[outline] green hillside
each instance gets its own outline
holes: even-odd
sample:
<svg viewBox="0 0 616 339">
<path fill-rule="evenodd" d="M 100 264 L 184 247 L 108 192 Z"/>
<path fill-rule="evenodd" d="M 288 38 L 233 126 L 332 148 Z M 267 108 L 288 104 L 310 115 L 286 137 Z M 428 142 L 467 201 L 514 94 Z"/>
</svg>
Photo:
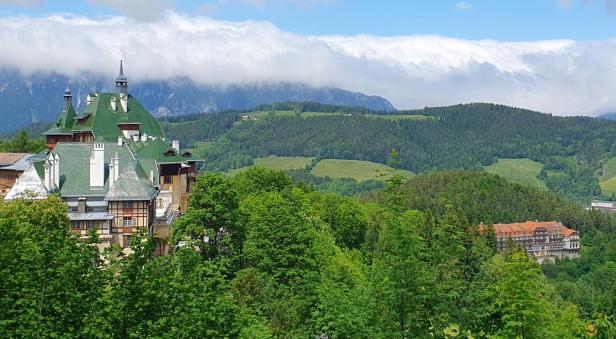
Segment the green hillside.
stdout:
<svg viewBox="0 0 616 339">
<path fill-rule="evenodd" d="M 602 174 L 599 181 L 603 181 L 611 179 L 616 176 L 616 157 L 612 157 L 603 165 Z"/>
<path fill-rule="evenodd" d="M 371 180 L 375 180 L 384 181 L 390 178 L 393 172 L 407 178 L 413 176 L 412 172 L 400 169 L 394 169 L 385 165 L 367 161 L 330 159 L 325 159 L 320 161 L 310 170 L 310 174 L 319 177 L 328 177 L 334 179 L 348 178 L 360 182 Z M 306 168 L 315 158 L 309 157 L 295 157 L 267 156 L 269 157 L 258 158 L 254 160 L 255 165 L 271 169 L 284 170 L 298 170 Z M 246 166 L 227 171 L 227 173 L 233 176 L 243 172 L 253 166 Z"/>
<path fill-rule="evenodd" d="M 607 196 L 611 196 L 612 194 L 616 193 L 616 157 L 612 157 L 603 165 L 601 177 L 600 175 L 599 179 L 599 184 L 601 188 L 602 193 Z"/>
<path fill-rule="evenodd" d="M 616 176 L 607 180 L 601 181 L 599 183 L 601 190 L 604 195 L 609 197 L 611 195 L 616 193 Z"/>
<path fill-rule="evenodd" d="M 485 166 L 484 168 L 487 172 L 499 175 L 515 183 L 547 189 L 546 184 L 537 178 L 543 168 L 543 164 L 526 158 L 521 159 L 500 159 L 495 163 L 489 166 Z"/>
<path fill-rule="evenodd" d="M 198 141 L 215 141 L 211 146 L 200 148 L 197 154 L 205 160 L 207 170 L 222 171 L 252 165 L 256 159 L 273 155 L 316 157 L 322 159 L 362 159 L 375 163 L 386 164 L 392 148 L 398 152 L 397 166 L 417 174 L 456 169 L 473 170 L 486 170 L 500 174 L 514 181 L 548 189 L 565 197 L 585 203 L 611 193 L 608 180 L 616 175 L 616 159 L 604 164 L 603 160 L 616 157 L 616 122 L 584 117 L 560 117 L 507 106 L 480 103 L 399 111 L 392 115 L 356 108 L 308 103 L 283 103 L 260 107 L 251 112 L 227 112 L 193 117 L 194 121 L 183 120 L 179 123 L 163 123 L 170 138 L 180 138 L 183 145 L 191 145 Z M 530 162 L 497 162 L 497 159 L 532 159 L 545 166 Z M 240 116 L 260 112 L 256 120 L 242 120 Z M 337 169 L 324 173 L 337 175 Z M 603 182 L 603 192 L 599 184 L 600 178 Z M 603 172 L 601 178 L 596 175 Z"/>
<path fill-rule="evenodd" d="M 367 161 L 330 159 L 320 161 L 312 170 L 311 174 L 318 177 L 343 178 L 351 178 L 359 182 L 373 179 L 374 180 L 386 180 L 390 178 L 393 173 L 399 174 L 407 178 L 414 175 L 410 172 L 411 171 L 395 169 L 385 165 Z"/>
<path fill-rule="evenodd" d="M 307 166 L 313 161 L 314 157 L 293 157 L 271 156 L 255 159 L 255 165 L 264 167 L 272 169 L 283 170 L 292 170 L 305 168 Z"/>
</svg>

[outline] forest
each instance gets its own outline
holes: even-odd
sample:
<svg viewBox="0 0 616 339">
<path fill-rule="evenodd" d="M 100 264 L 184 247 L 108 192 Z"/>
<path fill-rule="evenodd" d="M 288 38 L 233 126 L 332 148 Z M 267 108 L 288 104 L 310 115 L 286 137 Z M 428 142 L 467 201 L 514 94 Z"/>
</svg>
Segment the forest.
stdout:
<svg viewBox="0 0 616 339">
<path fill-rule="evenodd" d="M 31 138 L 26 130 L 22 130 L 22 131 L 15 133 L 11 136 L 5 138 L 4 140 L 0 137 L 0 152 L 30 153 L 37 153 L 45 148 L 45 142 L 43 139 L 35 138 Z"/>
<path fill-rule="evenodd" d="M 70 231 L 65 204 L 55 196 L 42 201 L 22 200 L 0 203 L 0 337 L 71 337 L 118 338 L 141 337 L 275 338 L 610 338 L 616 337 L 616 303 L 616 219 L 611 215 L 586 210 L 545 190 L 517 185 L 489 173 L 458 171 L 421 175 L 405 181 L 395 175 L 383 189 L 355 197 L 317 192 L 312 184 L 301 181 L 296 184 L 283 172 L 254 167 L 233 177 L 211 172 L 197 178 L 186 213 L 173 224 L 171 239 L 175 251 L 167 255 L 155 256 L 156 240 L 143 232 L 131 238 L 132 255 L 121 257 L 116 247 L 98 254 L 94 232 L 86 243 L 77 241 Z M 582 258 L 541 266 L 513 246 L 503 253 L 496 253 L 494 231 L 478 232 L 478 223 L 517 221 L 529 219 L 559 220 L 582 233 Z"/>
<path fill-rule="evenodd" d="M 312 103 L 282 103 L 259 107 L 258 111 L 269 112 L 255 121 L 240 121 L 240 116 L 247 113 L 230 111 L 209 115 L 199 115 L 161 122 L 168 136 L 180 139 L 183 145 L 190 147 L 197 141 L 216 141 L 211 145 L 198 151 L 198 155 L 206 159 L 208 171 L 224 171 L 253 164 L 255 158 L 272 155 L 364 160 L 385 164 L 392 149 L 399 153 L 398 166 L 418 174 L 453 169 L 482 170 L 483 166 L 491 165 L 499 158 L 529 158 L 544 164 L 545 168 L 539 177 L 552 191 L 584 204 L 602 195 L 597 179 L 602 173 L 605 162 L 616 155 L 616 122 L 586 117 L 560 117 L 507 106 L 481 103 L 392 112 L 369 112 L 365 110 Z M 405 120 L 373 119 L 368 113 L 386 116 L 390 114 L 427 116 L 433 119 Z M 307 112 L 331 112 L 354 113 L 350 116 L 336 114 L 306 115 Z M 291 115 L 276 115 L 279 110 L 296 112 Z"/>
</svg>

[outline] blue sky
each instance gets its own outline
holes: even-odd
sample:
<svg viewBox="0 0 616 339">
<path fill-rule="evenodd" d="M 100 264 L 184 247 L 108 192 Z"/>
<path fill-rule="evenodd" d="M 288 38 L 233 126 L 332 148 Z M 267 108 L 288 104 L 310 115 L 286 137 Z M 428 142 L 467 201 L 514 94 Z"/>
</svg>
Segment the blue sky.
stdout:
<svg viewBox="0 0 616 339">
<path fill-rule="evenodd" d="M 0 68 L 17 68 L 25 77 L 41 72 L 56 72 L 77 80 L 85 73 L 111 77 L 117 73 L 118 60 L 123 59 L 130 82 L 185 77 L 197 83 L 220 86 L 290 82 L 333 87 L 384 97 L 400 109 L 474 102 L 491 102 L 527 108 L 560 115 L 592 115 L 616 111 L 616 0 L 327 0 L 212 0 L 208 1 L 140 0 L 0 0 Z"/>
<path fill-rule="evenodd" d="M 610 12 L 612 0 L 469 0 L 465 1 L 435 0 L 387 0 L 383 1 L 365 0 L 224 0 L 202 1 L 186 0 L 167 3 L 168 7 L 189 15 L 206 15 L 213 18 L 232 21 L 251 20 L 270 21 L 283 30 L 303 34 L 326 35 L 341 34 L 345 35 L 370 34 L 383 36 L 425 34 L 434 34 L 467 39 L 489 39 L 519 41 L 567 38 L 578 40 L 596 40 L 616 37 L 616 4 Z M 85 15 L 106 15 L 123 14 L 107 4 L 121 1 L 87 0 L 65 1 L 59 0 L 0 0 L 0 16 L 21 14 L 32 15 L 46 15 L 59 12 L 67 12 Z"/>
</svg>

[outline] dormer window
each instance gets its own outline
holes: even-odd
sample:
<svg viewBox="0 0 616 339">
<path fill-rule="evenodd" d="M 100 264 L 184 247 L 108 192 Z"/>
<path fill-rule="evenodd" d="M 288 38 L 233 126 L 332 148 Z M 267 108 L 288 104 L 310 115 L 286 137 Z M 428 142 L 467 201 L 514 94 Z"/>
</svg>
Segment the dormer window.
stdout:
<svg viewBox="0 0 616 339">
<path fill-rule="evenodd" d="M 171 149 L 166 150 L 163 154 L 166 156 L 173 156 L 177 155 L 176 151 L 175 150 L 170 148 Z"/>
</svg>

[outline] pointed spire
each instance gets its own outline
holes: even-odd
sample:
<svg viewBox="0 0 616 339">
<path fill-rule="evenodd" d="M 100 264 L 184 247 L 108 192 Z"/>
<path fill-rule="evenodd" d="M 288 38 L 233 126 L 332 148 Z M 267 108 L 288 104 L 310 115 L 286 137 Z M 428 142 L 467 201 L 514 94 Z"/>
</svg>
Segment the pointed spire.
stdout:
<svg viewBox="0 0 616 339">
<path fill-rule="evenodd" d="M 127 95 L 128 93 L 127 89 L 128 85 L 127 77 L 124 75 L 123 68 L 123 60 L 120 60 L 120 70 L 118 75 L 115 80 L 115 84 L 119 95 L 120 94 Z"/>
<path fill-rule="evenodd" d="M 124 75 L 123 68 L 123 60 L 120 60 L 120 70 L 118 76 L 116 78 L 116 83 L 120 81 L 124 81 L 125 82 L 127 81 L 127 77 Z"/>
</svg>

